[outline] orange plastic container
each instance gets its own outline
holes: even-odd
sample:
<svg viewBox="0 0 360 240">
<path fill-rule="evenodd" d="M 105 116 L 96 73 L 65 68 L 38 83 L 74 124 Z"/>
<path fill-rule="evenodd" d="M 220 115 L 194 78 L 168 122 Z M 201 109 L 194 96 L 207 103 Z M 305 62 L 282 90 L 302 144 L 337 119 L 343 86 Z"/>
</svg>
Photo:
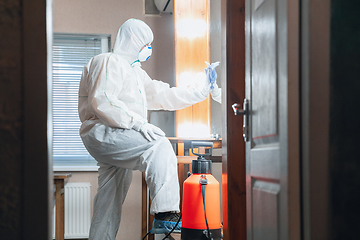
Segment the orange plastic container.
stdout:
<svg viewBox="0 0 360 240">
<path fill-rule="evenodd" d="M 206 176 L 207 182 L 205 194 L 206 215 L 209 229 L 212 234 L 213 239 L 221 239 L 221 225 L 220 202 L 220 193 L 219 182 L 210 174 L 198 173 L 200 174 L 193 174 L 184 181 L 183 188 L 182 215 L 182 222 L 181 239 L 185 240 L 190 239 L 192 240 L 197 239 L 207 239 L 204 235 L 204 230 L 207 230 L 205 218 L 203 199 L 200 181 L 202 175 Z"/>
<path fill-rule="evenodd" d="M 208 181 L 206 188 L 205 194 L 205 198 L 206 212 L 208 224 L 210 229 L 216 229 L 221 228 L 220 203 L 220 197 L 219 182 L 210 174 L 192 174 L 184 183 L 183 187 L 182 218 L 182 227 L 186 228 L 197 229 L 207 229 L 205 218 L 203 201 L 201 189 L 200 180 L 201 175 L 205 175 Z"/>
</svg>

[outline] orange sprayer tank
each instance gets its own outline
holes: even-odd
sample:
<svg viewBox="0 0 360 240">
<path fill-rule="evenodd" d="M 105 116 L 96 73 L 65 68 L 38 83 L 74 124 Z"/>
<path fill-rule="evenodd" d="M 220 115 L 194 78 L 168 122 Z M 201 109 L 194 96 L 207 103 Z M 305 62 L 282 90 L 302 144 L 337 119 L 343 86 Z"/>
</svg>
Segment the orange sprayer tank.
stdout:
<svg viewBox="0 0 360 240">
<path fill-rule="evenodd" d="M 211 174 L 211 161 L 204 158 L 203 155 L 194 153 L 199 156 L 197 160 L 192 160 L 192 174 L 184 181 L 183 188 L 182 211 L 182 219 L 181 240 L 203 240 L 210 239 L 217 240 L 221 239 L 221 227 L 220 200 L 220 188 L 219 183 Z M 193 142 L 194 145 L 202 146 L 211 144 L 212 149 L 212 143 L 199 143 Z M 206 219 L 205 218 L 203 190 L 205 193 Z M 209 229 L 210 236 L 206 233 Z"/>
</svg>

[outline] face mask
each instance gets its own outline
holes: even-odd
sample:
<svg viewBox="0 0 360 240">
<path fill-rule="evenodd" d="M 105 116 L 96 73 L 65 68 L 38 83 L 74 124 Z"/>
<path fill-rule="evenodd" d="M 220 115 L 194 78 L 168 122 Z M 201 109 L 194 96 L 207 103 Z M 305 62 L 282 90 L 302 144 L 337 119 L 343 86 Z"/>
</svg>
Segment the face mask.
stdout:
<svg viewBox="0 0 360 240">
<path fill-rule="evenodd" d="M 142 62 L 147 61 L 150 57 L 152 53 L 152 49 L 151 45 L 145 45 L 143 49 L 139 52 L 138 58 L 140 62 Z"/>
</svg>

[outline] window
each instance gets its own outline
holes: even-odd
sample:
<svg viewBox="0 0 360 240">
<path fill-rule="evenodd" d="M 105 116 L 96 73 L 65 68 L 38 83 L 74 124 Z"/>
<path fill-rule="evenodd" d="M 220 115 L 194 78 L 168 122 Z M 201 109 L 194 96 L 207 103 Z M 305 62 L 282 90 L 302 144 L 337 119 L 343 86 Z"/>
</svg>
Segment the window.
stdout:
<svg viewBox="0 0 360 240">
<path fill-rule="evenodd" d="M 52 92 L 53 103 L 52 107 L 53 123 L 53 139 L 52 143 L 54 168 L 55 171 L 64 171 L 69 170 L 74 171 L 78 170 L 80 171 L 97 170 L 96 161 L 90 156 L 85 148 L 79 135 L 79 130 L 81 123 L 78 116 L 78 90 L 83 68 L 90 59 L 90 58 L 103 52 L 109 52 L 110 36 L 106 35 L 95 35 L 59 34 L 55 33 L 53 43 L 53 73 Z"/>
</svg>

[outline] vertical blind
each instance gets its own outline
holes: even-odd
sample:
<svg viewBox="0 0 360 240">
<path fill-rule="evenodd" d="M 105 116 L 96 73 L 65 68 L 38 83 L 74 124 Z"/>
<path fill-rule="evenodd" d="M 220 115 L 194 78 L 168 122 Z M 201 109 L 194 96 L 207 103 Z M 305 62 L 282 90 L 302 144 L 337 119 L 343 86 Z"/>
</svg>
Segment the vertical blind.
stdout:
<svg viewBox="0 0 360 240">
<path fill-rule="evenodd" d="M 53 47 L 53 80 L 52 84 L 53 92 L 53 105 L 52 109 L 53 113 L 53 152 L 54 168 L 59 167 L 77 168 L 92 167 L 96 166 L 96 161 L 90 156 L 85 148 L 79 135 L 79 130 L 81 123 L 78 116 L 78 90 L 83 68 L 90 59 L 92 57 L 104 52 L 104 40 L 108 43 L 108 39 L 104 37 L 85 36 L 54 34 Z"/>
</svg>

